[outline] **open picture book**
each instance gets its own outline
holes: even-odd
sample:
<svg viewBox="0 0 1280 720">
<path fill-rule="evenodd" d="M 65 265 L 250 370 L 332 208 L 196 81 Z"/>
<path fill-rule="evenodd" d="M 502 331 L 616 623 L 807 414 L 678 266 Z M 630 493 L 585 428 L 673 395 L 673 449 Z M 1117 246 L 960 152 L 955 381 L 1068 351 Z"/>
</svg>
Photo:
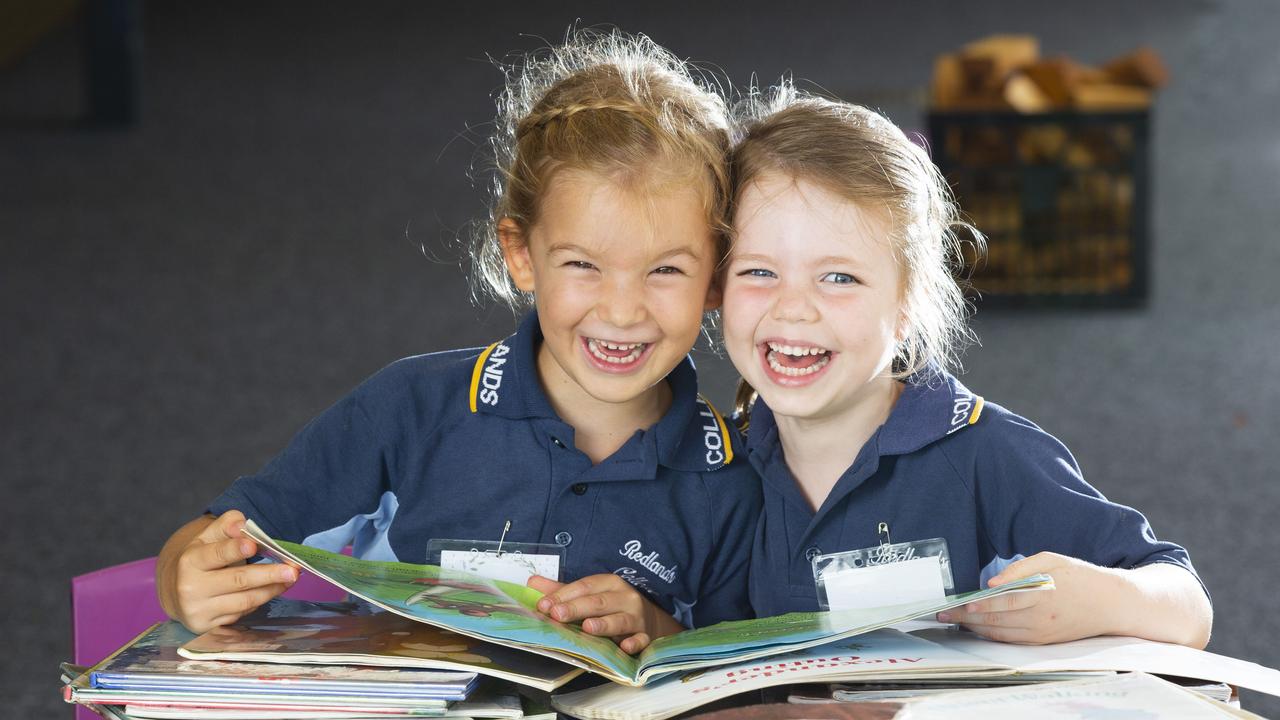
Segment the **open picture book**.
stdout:
<svg viewBox="0 0 1280 720">
<path fill-rule="evenodd" d="M 1051 577 L 1037 574 L 1002 586 L 931 601 L 884 607 L 825 612 L 792 613 L 773 617 L 720 623 L 657 639 L 637 657 L 625 654 L 611 639 L 590 635 L 576 625 L 557 622 L 536 610 L 541 593 L 529 587 L 427 565 L 363 560 L 270 538 L 250 519 L 243 533 L 258 543 L 262 553 L 309 571 L 365 601 L 399 615 L 485 641 L 551 657 L 627 686 L 641 686 L 653 679 L 670 673 L 741 662 L 796 651 L 844 639 L 997 595 L 1052 587 Z"/>
</svg>

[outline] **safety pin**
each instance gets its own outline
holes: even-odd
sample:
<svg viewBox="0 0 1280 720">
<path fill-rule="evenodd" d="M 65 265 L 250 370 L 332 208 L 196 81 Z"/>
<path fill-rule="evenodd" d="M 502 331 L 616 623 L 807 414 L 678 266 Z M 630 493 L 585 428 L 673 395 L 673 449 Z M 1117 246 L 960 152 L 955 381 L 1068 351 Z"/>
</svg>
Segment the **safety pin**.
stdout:
<svg viewBox="0 0 1280 720">
<path fill-rule="evenodd" d="M 889 527 L 886 521 L 881 521 L 878 525 L 877 530 L 880 540 L 880 544 L 884 545 L 892 544 L 889 533 Z"/>
<path fill-rule="evenodd" d="M 505 523 L 496 551 L 497 558 L 502 556 L 502 545 L 506 535 L 512 524 L 511 520 L 509 518 Z"/>
</svg>

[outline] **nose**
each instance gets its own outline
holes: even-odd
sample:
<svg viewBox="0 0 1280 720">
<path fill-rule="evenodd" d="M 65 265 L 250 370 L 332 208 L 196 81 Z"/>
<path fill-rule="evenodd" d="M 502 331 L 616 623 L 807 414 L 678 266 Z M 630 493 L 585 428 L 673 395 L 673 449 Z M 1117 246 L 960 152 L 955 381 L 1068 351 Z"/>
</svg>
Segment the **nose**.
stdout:
<svg viewBox="0 0 1280 720">
<path fill-rule="evenodd" d="M 603 321 L 617 328 L 626 328 L 640 323 L 647 319 L 648 313 L 644 298 L 643 289 L 623 280 L 614 280 L 604 283 L 596 308 L 596 314 Z"/>
<path fill-rule="evenodd" d="M 783 283 L 779 288 L 772 312 L 773 319 L 784 322 L 803 323 L 816 321 L 818 317 L 818 310 L 811 297 L 808 289 L 793 283 Z"/>
</svg>

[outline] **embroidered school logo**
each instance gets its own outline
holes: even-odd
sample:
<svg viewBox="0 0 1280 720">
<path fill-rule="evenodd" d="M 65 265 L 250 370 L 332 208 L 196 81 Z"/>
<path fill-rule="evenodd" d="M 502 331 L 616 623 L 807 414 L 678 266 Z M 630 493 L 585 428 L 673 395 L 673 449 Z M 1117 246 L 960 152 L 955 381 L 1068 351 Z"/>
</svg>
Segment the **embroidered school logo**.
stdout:
<svg viewBox="0 0 1280 720">
<path fill-rule="evenodd" d="M 715 466 L 726 463 L 732 458 L 732 450 L 728 447 L 727 434 L 723 424 L 723 420 L 715 409 L 699 396 L 697 400 L 699 414 L 703 419 L 702 427 L 704 444 L 706 452 L 705 457 L 706 463 L 710 466 Z"/>
<path fill-rule="evenodd" d="M 656 551 L 651 551 L 646 554 L 640 541 L 633 539 L 626 542 L 623 547 L 619 550 L 619 554 L 636 563 L 667 583 L 674 583 L 677 576 L 677 565 L 667 566 L 661 562 L 661 555 Z M 634 578 L 634 572 L 625 572 L 628 568 L 619 568 L 617 573 L 634 585 L 642 587 L 648 583 L 636 581 L 648 579 L 641 577 Z"/>
<path fill-rule="evenodd" d="M 499 391 L 503 378 L 503 367 L 507 361 L 507 356 L 510 351 L 509 347 L 500 343 L 495 345 L 484 361 L 483 370 L 480 377 L 479 401 L 495 407 L 499 399 Z"/>
<path fill-rule="evenodd" d="M 613 573 L 619 576 L 634 587 L 650 595 L 656 595 L 653 589 L 649 584 L 650 577 L 640 575 L 635 568 L 627 566 L 623 566 L 616 569 Z"/>
<path fill-rule="evenodd" d="M 982 397 L 974 395 L 959 395 L 954 398 L 950 426 L 947 432 L 948 435 L 977 422 L 982 410 L 984 402 Z"/>
</svg>

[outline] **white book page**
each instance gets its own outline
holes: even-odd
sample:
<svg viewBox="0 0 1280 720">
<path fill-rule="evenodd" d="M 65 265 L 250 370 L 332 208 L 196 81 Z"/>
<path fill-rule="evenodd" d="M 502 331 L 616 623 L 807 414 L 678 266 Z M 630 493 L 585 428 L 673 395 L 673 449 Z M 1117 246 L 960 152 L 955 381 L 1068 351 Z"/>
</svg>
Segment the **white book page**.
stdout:
<svg viewBox="0 0 1280 720">
<path fill-rule="evenodd" d="M 1041 684 L 1019 687 L 975 690 L 932 696 L 908 703 L 896 716 L 896 720 L 947 720 L 958 717 L 979 717 L 985 720 L 1022 720 L 1029 717 L 1038 720 L 1073 720 L 1108 717 L 1159 718 L 1163 720 L 1184 720 L 1240 717 L 1226 706 L 1149 675 L 1134 673 L 1104 678 Z"/>
<path fill-rule="evenodd" d="M 1105 636 L 1049 645 L 1021 645 L 985 640 L 971 633 L 951 630 L 930 629 L 916 632 L 914 636 L 1026 673 L 1102 670 L 1142 672 L 1179 676 L 1223 682 L 1280 697 L 1280 671 L 1250 662 L 1178 645 L 1122 636 Z"/>
</svg>

